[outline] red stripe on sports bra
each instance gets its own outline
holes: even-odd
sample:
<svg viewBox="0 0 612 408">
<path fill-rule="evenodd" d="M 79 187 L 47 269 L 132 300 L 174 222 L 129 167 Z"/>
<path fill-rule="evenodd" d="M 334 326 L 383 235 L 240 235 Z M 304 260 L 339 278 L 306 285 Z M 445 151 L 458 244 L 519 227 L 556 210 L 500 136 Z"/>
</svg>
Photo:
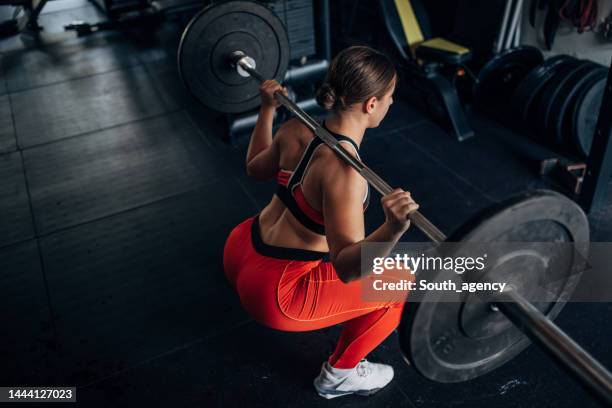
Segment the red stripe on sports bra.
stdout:
<svg viewBox="0 0 612 408">
<path fill-rule="evenodd" d="M 292 173 L 291 171 L 283 170 L 285 169 L 280 169 L 277 173 L 277 183 L 283 186 L 287 187 Z"/>
<path fill-rule="evenodd" d="M 318 211 L 310 206 L 306 200 L 300 185 L 297 185 L 293 190 L 293 196 L 297 205 L 304 214 L 313 221 L 321 225 L 325 225 L 324 224 L 323 214 Z"/>
</svg>

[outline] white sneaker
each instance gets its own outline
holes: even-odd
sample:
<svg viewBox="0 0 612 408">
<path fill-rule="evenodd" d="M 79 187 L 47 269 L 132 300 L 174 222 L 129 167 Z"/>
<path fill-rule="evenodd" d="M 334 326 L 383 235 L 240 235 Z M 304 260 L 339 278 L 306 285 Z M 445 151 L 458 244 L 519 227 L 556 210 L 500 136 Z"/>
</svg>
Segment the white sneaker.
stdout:
<svg viewBox="0 0 612 408">
<path fill-rule="evenodd" d="M 393 379 L 394 373 L 393 368 L 389 365 L 373 363 L 363 359 L 354 369 L 338 369 L 331 366 L 326 361 L 322 367 L 321 372 L 318 377 L 314 379 L 314 386 L 320 396 L 330 399 L 345 395 L 354 394 L 365 396 L 373 394 L 383 388 Z"/>
</svg>

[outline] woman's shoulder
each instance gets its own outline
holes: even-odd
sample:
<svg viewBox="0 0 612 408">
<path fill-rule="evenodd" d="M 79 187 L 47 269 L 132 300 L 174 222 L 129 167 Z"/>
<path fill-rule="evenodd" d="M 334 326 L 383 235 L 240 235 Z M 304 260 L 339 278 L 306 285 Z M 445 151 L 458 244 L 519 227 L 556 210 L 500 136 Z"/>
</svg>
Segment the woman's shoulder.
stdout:
<svg viewBox="0 0 612 408">
<path fill-rule="evenodd" d="M 291 118 L 282 124 L 277 131 L 277 134 L 292 134 L 293 136 L 304 135 L 313 135 L 312 131 L 304 124 L 296 118 Z"/>
<path fill-rule="evenodd" d="M 368 184 L 356 169 L 355 169 L 330 148 L 320 148 L 316 154 L 317 160 L 313 163 L 325 184 L 332 185 L 344 184 L 355 187 Z M 355 157 L 358 157 L 353 149 L 348 146 L 344 146 L 349 154 Z"/>
<path fill-rule="evenodd" d="M 315 135 L 302 123 L 298 119 L 292 118 L 283 123 L 277 130 L 274 137 L 276 143 L 284 150 L 293 151 L 302 147 Z"/>
</svg>

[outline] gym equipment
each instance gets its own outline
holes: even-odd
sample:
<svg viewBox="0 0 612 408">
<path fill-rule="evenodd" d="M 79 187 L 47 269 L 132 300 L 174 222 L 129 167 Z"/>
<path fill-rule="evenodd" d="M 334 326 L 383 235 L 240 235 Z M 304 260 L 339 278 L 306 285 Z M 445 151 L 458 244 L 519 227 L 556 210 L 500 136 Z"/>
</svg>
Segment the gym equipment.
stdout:
<svg viewBox="0 0 612 408">
<path fill-rule="evenodd" d="M 606 86 L 606 73 L 604 69 L 598 73 L 594 78 L 585 85 L 577 96 L 573 111 L 571 114 L 571 126 L 569 127 L 572 131 L 573 141 L 580 155 L 588 158 L 595 133 L 595 129 Z"/>
<path fill-rule="evenodd" d="M 252 63 L 266 77 L 282 82 L 289 62 L 289 44 L 287 35 L 279 19 L 267 9 L 253 2 L 247 1 L 231 1 L 221 3 L 212 7 L 205 8 L 192 19 L 185 30 L 179 46 L 180 74 L 184 82 L 189 84 L 188 89 L 197 97 L 213 109 L 229 113 L 243 112 L 258 106 L 260 102 L 259 85 L 247 77 L 238 76 L 231 70 L 227 69 L 227 49 L 242 50 L 252 59 Z"/>
<path fill-rule="evenodd" d="M 499 239 L 503 241 L 539 239 L 555 242 L 561 237 L 572 244 L 579 254 L 588 244 L 588 221 L 580 208 L 570 200 L 554 192 L 541 192 L 536 195 L 518 200 L 495 214 L 479 217 L 480 222 L 460 236 L 467 242 L 489 242 Z M 513 278 L 518 288 L 503 293 L 502 297 L 493 299 L 491 305 L 547 350 L 566 368 L 605 401 L 612 403 L 612 375 L 554 324 L 543 312 L 525 300 L 520 288 L 529 286 L 531 275 Z M 209 91 L 200 92 L 199 82 L 204 82 L 221 91 L 226 87 L 229 92 L 234 85 L 226 79 L 233 75 L 235 81 L 251 77 L 261 82 L 267 79 L 255 69 L 259 62 L 245 53 L 239 44 L 232 43 L 224 49 L 215 46 L 222 38 L 232 35 L 235 29 L 231 24 L 221 24 L 227 31 L 220 30 L 210 31 L 217 37 L 208 39 L 201 47 L 215 47 L 215 51 L 202 49 L 190 54 L 190 48 L 180 44 L 179 62 L 186 86 L 196 85 L 192 91 L 200 101 L 212 107 L 219 103 L 209 100 Z M 424 305 L 402 325 L 403 338 L 410 342 L 402 347 L 408 359 L 414 362 L 416 370 L 439 381 L 445 378 L 458 381 L 483 374 L 516 354 L 521 346 L 513 346 L 512 350 L 489 358 L 491 364 L 469 374 L 435 376 L 438 370 L 429 368 L 423 355 L 431 354 L 426 329 L 431 321 L 432 311 L 436 309 L 437 331 L 434 346 L 447 341 L 441 351 L 447 355 L 453 351 L 454 343 L 446 340 L 457 325 L 452 310 L 446 310 L 443 304 Z M 355 169 L 381 194 L 388 194 L 393 190 L 388 184 L 362 162 L 350 154 L 330 133 L 283 94 L 276 92 L 275 97 L 341 158 Z M 509 325 L 504 318 L 489 315 L 476 306 L 466 303 L 463 306 L 466 316 L 463 329 L 477 338 L 509 333 L 504 327 Z M 552 273 L 568 282 L 562 286 L 545 312 L 551 316 L 558 312 L 571 293 L 573 283 L 566 271 L 574 265 L 574 258 L 560 257 L 559 269 L 540 270 L 538 274 Z M 197 20 L 210 21 L 208 13 L 222 20 L 223 16 L 215 11 L 216 7 L 228 7 L 223 2 L 206 9 L 195 18 L 183 34 L 181 43 L 191 43 L 203 30 Z M 442 243 L 447 237 L 420 213 L 415 211 L 409 219 L 435 243 Z M 529 263 L 521 253 L 511 253 L 505 258 L 520 264 Z M 261 58 L 275 58 L 272 65 L 276 65 L 281 57 L 276 50 L 264 51 Z M 479 365 L 478 353 L 467 353 L 467 364 Z M 219 73 L 205 68 L 220 60 L 225 61 L 225 65 L 215 66 Z M 535 252 L 535 258 L 544 258 L 549 254 Z M 480 351 L 486 352 L 486 341 L 482 339 Z M 249 19 L 259 19 L 259 13 L 251 13 Z M 500 258 L 498 263 L 500 268 L 508 268 Z M 456 367 L 450 366 L 443 369 L 452 372 Z M 242 96 L 231 93 L 241 102 Z M 208 55 L 208 60 L 201 59 L 201 55 Z M 504 342 L 492 345 L 501 348 Z M 514 341 L 504 343 L 512 347 Z M 186 72 L 183 66 L 190 66 Z"/>
<path fill-rule="evenodd" d="M 0 0 L 0 6 L 7 5 L 16 7 L 12 19 L 9 19 L 0 23 L 0 38 L 2 38 L 22 33 L 33 36 L 34 36 L 44 29 L 38 24 L 38 18 L 48 0 Z"/>
<path fill-rule="evenodd" d="M 491 303 L 476 299 L 477 295 L 470 294 L 464 302 L 436 302 L 439 292 L 424 293 L 420 302 L 412 304 L 405 311 L 399 330 L 400 344 L 413 367 L 430 379 L 443 382 L 458 382 L 477 377 L 502 365 L 526 348 L 530 344 L 519 330 L 506 319 L 505 314 L 491 310 Z M 450 238 L 450 242 L 460 242 L 464 244 L 490 242 L 574 242 L 581 254 L 588 250 L 589 233 L 588 224 L 584 214 L 576 204 L 555 193 L 544 191 L 513 199 L 477 217 Z M 547 294 L 556 302 L 540 302 L 536 308 L 549 319 L 554 319 L 570 296 L 578 281 L 579 275 L 575 272 L 582 262 L 570 253 L 563 253 L 567 246 L 540 246 L 533 251 L 525 251 L 521 245 L 503 256 L 503 261 L 488 269 L 484 276 L 471 276 L 470 280 L 488 280 L 495 281 L 501 277 L 525 297 L 543 299 L 543 294 L 533 294 L 534 289 L 542 291 L 543 287 L 535 282 L 556 282 L 546 287 L 553 293 Z M 428 272 L 428 283 L 449 279 L 448 275 L 433 276 Z M 497 307 L 501 309 L 505 306 L 500 303 Z"/>
<path fill-rule="evenodd" d="M 312 34 L 315 32 L 315 26 L 313 4 L 313 0 L 294 0 L 290 1 L 272 1 L 267 4 L 268 8 L 279 18 L 284 17 L 283 24 L 287 33 L 290 43 L 290 59 L 299 59 L 303 57 L 310 57 L 316 55 L 316 36 Z"/>
<path fill-rule="evenodd" d="M 465 65 L 471 58 L 472 50 L 443 38 L 432 38 L 426 13 L 423 5 L 420 0 L 381 0 L 379 4 L 386 28 L 402 60 L 406 62 L 406 80 L 400 81 L 400 91 L 443 123 L 448 123 L 459 141 L 465 140 L 473 136 L 474 132 L 468 122 L 459 98 L 455 84 L 456 80 L 470 71 Z"/>
<path fill-rule="evenodd" d="M 577 28 L 577 32 L 581 34 L 590 29 L 594 29 L 598 21 L 598 0 L 575 0 L 571 1 L 543 0 L 534 0 L 531 2 L 530 15 L 530 25 L 535 28 L 536 23 L 535 19 L 537 11 L 542 11 L 546 10 L 546 15 L 543 27 L 543 35 L 547 49 L 550 50 L 555 41 L 556 33 L 562 20 L 563 20 Z"/>
<path fill-rule="evenodd" d="M 597 27 L 598 17 L 598 1 L 594 0 L 577 0 L 573 1 L 565 1 L 559 11 L 559 14 L 562 19 L 576 27 L 579 34 L 581 34 L 588 30 L 592 30 Z"/>
<path fill-rule="evenodd" d="M 290 55 L 290 61 L 284 80 L 285 86 L 288 90 L 292 100 L 308 113 L 314 115 L 324 111 L 316 102 L 315 95 L 316 85 L 322 81 L 327 71 L 331 57 L 331 46 L 329 14 L 329 0 L 268 0 L 263 4 L 275 14 L 281 21 L 286 30 L 289 41 Z M 228 141 L 233 144 L 239 144 L 246 141 L 257 120 L 258 113 L 255 109 L 241 113 L 227 114 L 228 131 Z M 286 109 L 280 108 L 275 119 L 275 126 L 285 120 L 290 114 Z"/>
<path fill-rule="evenodd" d="M 183 12 L 199 8 L 203 5 L 201 0 L 168 0 L 160 2 L 151 0 L 91 0 L 94 5 L 107 15 L 108 20 L 95 22 L 74 21 L 64 26 L 65 31 L 75 31 L 79 37 L 106 30 L 139 29 L 143 27 L 152 27 L 163 21 L 167 14 L 171 12 Z M 45 28 L 38 24 L 38 18 L 48 0 L 0 0 L 0 5 L 8 5 L 19 6 L 24 13 L 16 13 L 13 19 L 0 23 L 0 38 L 21 33 L 35 38 Z"/>
<path fill-rule="evenodd" d="M 612 63 L 608 72 L 607 82 L 604 88 L 603 100 L 599 108 L 599 113 L 592 141 L 592 146 L 586 160 L 586 164 L 589 170 L 585 176 L 582 190 L 578 199 L 581 206 L 589 212 L 596 211 L 608 204 L 606 199 L 608 186 L 612 173 L 612 116 L 608 113 L 612 111 Z"/>
<path fill-rule="evenodd" d="M 543 55 L 537 48 L 529 46 L 523 46 L 504 51 L 494 56 L 480 71 L 478 75 L 478 80 L 475 82 L 473 92 L 476 103 L 483 110 L 499 118 L 503 119 L 508 116 L 506 112 L 507 102 L 510 101 L 515 90 L 519 84 L 528 74 L 533 69 L 543 62 Z"/>
<path fill-rule="evenodd" d="M 191 41 L 181 41 L 179 54 L 198 52 L 202 61 L 206 61 L 212 56 L 205 53 L 232 46 L 241 42 L 244 50 L 258 62 L 257 68 L 266 76 L 285 83 L 294 101 L 307 112 L 313 113 L 321 110 L 314 97 L 314 84 L 323 78 L 329 65 L 330 51 L 328 4 L 326 0 L 290 0 L 277 0 L 259 4 L 250 1 L 236 2 L 222 2 L 219 6 L 215 3 L 200 11 L 189 23 L 188 30 L 193 33 L 198 32 L 199 37 L 191 36 Z M 259 105 L 259 92 L 257 84 L 243 78 L 235 78 L 216 65 L 205 67 L 211 74 L 222 79 L 223 85 L 216 86 L 216 81 L 200 81 L 201 66 L 197 64 L 190 66 L 180 65 L 180 75 L 187 82 L 194 82 L 191 92 L 206 94 L 206 99 L 217 101 L 214 105 L 206 104 L 216 110 L 228 113 L 227 118 L 229 141 L 237 144 L 242 136 L 248 135 L 256 122 L 258 113 L 252 110 Z M 218 38 L 215 29 L 228 34 L 223 38 Z M 287 113 L 280 109 L 278 117 L 279 122 Z M 206 10 L 214 5 L 214 15 Z M 294 24 L 288 31 L 283 28 L 290 24 Z M 315 22 L 314 5 L 317 11 Z M 224 62 L 215 60 L 215 65 Z M 220 41 L 216 45 L 209 41 Z M 316 21 L 316 32 L 313 26 Z"/>
<path fill-rule="evenodd" d="M 550 121 L 550 115 L 554 101 L 565 84 L 568 83 L 575 74 L 583 69 L 587 62 L 575 59 L 572 59 L 563 64 L 556 73 L 546 84 L 542 90 L 537 103 L 534 107 L 534 111 L 531 117 L 534 121 L 535 129 L 541 141 L 555 142 L 547 138 L 547 126 Z"/>
<path fill-rule="evenodd" d="M 518 47 L 520 43 L 521 24 L 522 16 L 522 9 L 524 0 L 507 0 L 500 29 L 494 47 L 494 53 L 497 54 L 510 49 L 513 47 Z"/>
<path fill-rule="evenodd" d="M 605 19 L 603 23 L 601 24 L 600 33 L 603 38 L 608 40 L 612 40 L 612 12 L 610 12 L 610 13 Z"/>
<path fill-rule="evenodd" d="M 535 20 L 537 12 L 546 10 L 546 15 L 543 27 L 543 35 L 547 49 L 550 50 L 555 39 L 557 30 L 561 20 L 559 13 L 562 2 L 554 0 L 533 0 L 531 3 L 530 14 L 530 24 L 534 29 L 536 22 Z"/>
<path fill-rule="evenodd" d="M 546 127 L 549 139 L 559 146 L 563 146 L 569 143 L 570 138 L 566 138 L 566 130 L 573 126 L 573 119 L 569 124 L 567 120 L 567 109 L 572 105 L 577 106 L 581 110 L 591 104 L 585 104 L 584 99 L 578 97 L 585 88 L 585 84 L 589 84 L 595 79 L 599 78 L 600 82 L 604 82 L 606 71 L 604 68 L 592 63 L 585 63 L 572 73 L 570 78 L 559 89 L 550 109 L 550 113 Z M 592 139 L 596 118 L 595 114 L 595 120 L 591 120 L 591 127 L 585 131 L 590 131 L 590 136 Z M 598 100 L 593 100 L 589 98 L 589 102 L 601 103 L 603 92 L 601 92 Z M 597 114 L 597 106 L 591 106 L 587 107 Z M 584 118 L 580 118 L 579 123 L 586 123 Z M 586 127 L 582 126 L 581 130 Z M 576 131 L 570 133 L 576 133 Z"/>
<path fill-rule="evenodd" d="M 513 111 L 513 120 L 526 121 L 528 118 L 527 114 L 534 100 L 548 80 L 556 73 L 559 67 L 563 63 L 572 58 L 568 56 L 562 55 L 548 59 L 530 71 L 518 85 L 511 98 L 511 107 Z"/>
<path fill-rule="evenodd" d="M 490 111 L 494 116 L 497 111 L 497 118 L 513 127 L 529 131 L 534 139 L 542 143 L 581 159 L 588 156 L 598 114 L 604 91 L 604 85 L 607 69 L 599 64 L 565 55 L 558 55 L 545 61 L 531 70 L 518 84 L 511 97 L 512 115 L 504 121 L 504 116 L 497 110 Z M 489 101 L 485 106 L 492 106 Z"/>
</svg>

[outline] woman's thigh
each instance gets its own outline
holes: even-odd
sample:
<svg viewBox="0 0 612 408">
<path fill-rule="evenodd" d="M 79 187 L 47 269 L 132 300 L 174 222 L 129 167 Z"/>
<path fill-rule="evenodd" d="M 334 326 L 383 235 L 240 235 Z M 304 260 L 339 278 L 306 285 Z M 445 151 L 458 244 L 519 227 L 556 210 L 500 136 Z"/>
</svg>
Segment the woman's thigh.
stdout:
<svg viewBox="0 0 612 408">
<path fill-rule="evenodd" d="M 340 280 L 332 264 L 328 262 L 323 262 L 305 273 L 296 273 L 290 270 L 285 272 L 280 280 L 278 290 L 278 305 L 284 315 L 293 322 L 294 326 L 303 330 L 313 330 L 338 324 L 383 308 L 402 308 L 409 291 L 402 291 L 373 297 L 369 295 L 368 290 L 379 277 L 371 275 L 349 283 L 345 283 Z"/>
</svg>

